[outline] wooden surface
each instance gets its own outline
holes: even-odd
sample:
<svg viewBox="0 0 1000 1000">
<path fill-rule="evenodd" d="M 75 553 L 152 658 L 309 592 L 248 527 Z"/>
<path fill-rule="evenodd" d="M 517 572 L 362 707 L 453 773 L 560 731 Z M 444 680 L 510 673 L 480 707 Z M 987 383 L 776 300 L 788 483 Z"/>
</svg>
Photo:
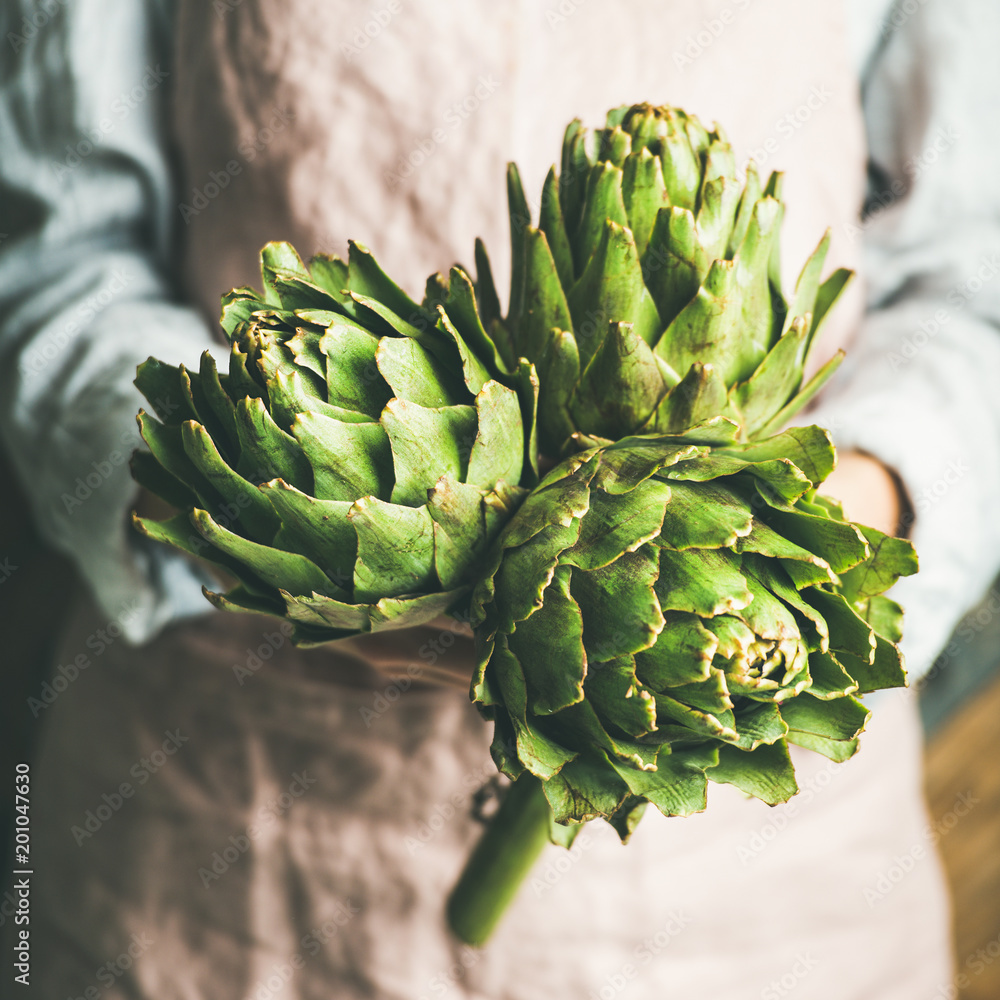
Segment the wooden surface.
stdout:
<svg viewBox="0 0 1000 1000">
<path fill-rule="evenodd" d="M 952 891 L 955 915 L 956 979 L 940 993 L 940 1000 L 1000 1000 L 1000 676 L 995 673 L 993 679 L 969 697 L 965 704 L 934 734 L 927 748 L 927 794 L 935 826 L 941 833 L 939 844 Z M 967 793 L 968 813 L 958 819 L 956 804 Z"/>
</svg>

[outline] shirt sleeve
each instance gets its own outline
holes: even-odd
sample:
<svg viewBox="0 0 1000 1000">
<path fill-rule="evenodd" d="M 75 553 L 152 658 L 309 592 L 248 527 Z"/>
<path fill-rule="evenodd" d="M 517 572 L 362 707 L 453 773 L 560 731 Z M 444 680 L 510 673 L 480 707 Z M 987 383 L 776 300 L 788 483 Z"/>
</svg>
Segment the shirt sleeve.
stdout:
<svg viewBox="0 0 1000 1000">
<path fill-rule="evenodd" d="M 173 298 L 170 254 L 177 214 L 168 154 L 166 121 L 171 83 L 171 6 L 166 0 L 129 3 L 95 0 L 40 4 L 23 0 L 9 0 L 0 6 L 1 31 L 9 48 L 0 71 L 0 230 L 0 433 L 42 534 L 52 546 L 71 557 L 109 620 L 118 620 L 130 641 L 143 641 L 174 617 L 207 610 L 198 569 L 133 532 L 127 517 L 138 492 L 128 469 L 128 457 L 139 442 L 135 416 L 143 401 L 132 383 L 137 365 L 149 356 L 196 366 L 201 352 L 214 343 L 202 317 Z"/>
<path fill-rule="evenodd" d="M 915 516 L 910 531 L 922 566 L 918 575 L 900 582 L 893 594 L 907 609 L 905 649 L 911 676 L 926 673 L 962 614 L 980 598 L 1000 568 L 1000 210 L 1000 187 L 996 174 L 1000 65 L 994 51 L 1000 32 L 1000 8 L 990 0 L 954 0 L 946 5 L 920 2 L 893 5 L 877 25 L 878 37 L 863 80 L 863 102 L 868 134 L 870 184 L 865 216 L 847 234 L 863 244 L 868 303 L 866 318 L 840 372 L 809 419 L 830 429 L 839 449 L 856 448 L 872 454 L 898 473 L 910 496 Z"/>
</svg>

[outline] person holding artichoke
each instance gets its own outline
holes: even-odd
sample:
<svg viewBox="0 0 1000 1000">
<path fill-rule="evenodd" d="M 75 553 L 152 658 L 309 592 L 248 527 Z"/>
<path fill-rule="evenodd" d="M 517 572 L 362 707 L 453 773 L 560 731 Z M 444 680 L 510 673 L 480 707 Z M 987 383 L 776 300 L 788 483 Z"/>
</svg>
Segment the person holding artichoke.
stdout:
<svg viewBox="0 0 1000 1000">
<path fill-rule="evenodd" d="M 898 605 L 882 591 L 916 568 L 906 532 L 921 551 L 922 572 L 892 592 L 907 603 L 910 676 L 927 668 L 957 617 L 1000 567 L 1000 536 L 984 499 L 1000 477 L 1000 418 L 989 379 L 1000 367 L 990 291 L 942 320 L 938 303 L 992 238 L 974 143 L 953 142 L 952 163 L 933 169 L 925 150 L 950 115 L 983 111 L 971 73 L 990 13 L 971 0 L 949 10 L 949 43 L 932 6 L 905 18 L 766 0 L 755 6 L 625 4 L 613 19 L 579 4 L 510 11 L 393 5 L 362 19 L 348 5 L 147 3 L 110 19 L 96 0 L 24 31 L 0 99 L 12 237 L 0 250 L 8 307 L 0 332 L 7 382 L 3 435 L 50 541 L 74 557 L 88 586 L 59 645 L 65 663 L 130 601 L 129 642 L 109 643 L 45 711 L 37 767 L 36 985 L 44 995 L 378 997 L 784 996 L 912 998 L 950 981 L 946 903 L 934 855 L 880 887 L 925 834 L 913 692 L 866 693 L 903 683 Z M 510 844 L 554 840 L 500 922 L 483 883 L 509 898 L 526 861 Z M 141 448 L 132 461 L 141 496 L 109 455 L 142 402 Z M 976 474 L 934 494 L 940 463 L 961 462 L 975 426 Z M 898 203 L 860 223 L 866 167 Z M 512 780 L 485 840 L 477 816 L 491 803 L 492 761 Z M 865 243 L 867 298 L 846 280 Z M 522 165 L 507 171 L 509 214 L 494 197 L 508 157 Z M 178 746 L 162 766 L 148 763 L 168 733 Z M 71 489 L 94 471 L 101 480 L 82 501 Z M 954 210 L 945 229 L 934 209 L 945 191 Z M 98 129 L 88 153 L 73 152 L 80 131 Z M 914 354 L 912 328 L 937 322 Z M 478 237 L 474 269 L 454 266 Z M 206 613 L 200 585 L 216 605 L 243 615 Z M 850 340 L 849 361 L 820 395 Z M 505 310 L 495 288 L 510 273 Z"/>
</svg>

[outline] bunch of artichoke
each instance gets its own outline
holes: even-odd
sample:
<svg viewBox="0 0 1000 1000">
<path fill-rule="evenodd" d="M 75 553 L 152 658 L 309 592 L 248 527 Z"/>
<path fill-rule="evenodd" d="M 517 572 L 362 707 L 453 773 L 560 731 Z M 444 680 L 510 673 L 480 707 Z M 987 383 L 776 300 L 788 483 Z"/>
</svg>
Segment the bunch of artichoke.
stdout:
<svg viewBox="0 0 1000 1000">
<path fill-rule="evenodd" d="M 707 781 L 727 782 L 773 805 L 796 792 L 788 743 L 844 760 L 853 753 L 868 713 L 856 695 L 906 682 L 899 649 L 901 609 L 883 592 L 917 565 L 909 543 L 845 521 L 842 508 L 816 491 L 836 463 L 831 438 L 819 428 L 781 429 L 813 397 L 841 360 L 835 355 L 804 385 L 805 362 L 825 318 L 851 275 L 841 270 L 820 283 L 828 236 L 806 263 L 788 300 L 779 279 L 780 175 L 761 186 L 752 164 L 741 184 L 725 136 L 677 109 L 640 105 L 610 111 L 605 128 L 589 133 L 574 121 L 565 133 L 561 176 L 550 170 L 534 228 L 515 166 L 508 171 L 513 279 L 507 316 L 502 315 L 485 248 L 476 243 L 477 282 L 460 267 L 431 277 L 419 305 L 388 278 L 362 246 L 352 243 L 348 262 L 320 255 L 306 267 L 288 244 L 269 244 L 262 253 L 263 293 L 238 288 L 223 298 L 222 324 L 232 347 L 227 375 L 206 354 L 198 373 L 148 360 L 136 380 L 160 419 L 139 414 L 147 451 L 134 456 L 135 478 L 181 511 L 167 521 L 136 520 L 146 534 L 213 562 L 238 582 L 226 593 L 206 593 L 221 608 L 283 616 L 294 623 L 294 641 L 308 646 L 367 631 L 421 624 L 443 612 L 472 616 L 479 652 L 470 695 L 494 726 L 493 757 L 512 784 L 447 904 L 455 934 L 472 944 L 485 941 L 545 842 L 569 844 L 582 823 L 601 816 L 626 840 L 649 801 L 669 816 L 705 808 Z"/>
<path fill-rule="evenodd" d="M 136 382 L 160 419 L 141 411 L 138 423 L 149 451 L 135 454 L 132 472 L 139 483 L 182 511 L 169 520 L 135 519 L 142 532 L 215 564 L 239 583 L 226 594 L 205 592 L 219 608 L 284 616 L 294 623 L 293 639 L 300 645 L 314 645 L 353 634 L 418 624 L 447 611 L 468 589 L 488 544 L 514 511 L 535 476 L 530 430 L 522 421 L 519 393 L 534 402 L 529 368 L 508 374 L 497 365 L 479 321 L 471 281 L 454 271 L 447 311 L 418 305 L 388 279 L 365 248 L 352 243 L 349 262 L 319 256 L 307 270 L 291 246 L 275 242 L 262 250 L 263 297 L 244 287 L 223 298 L 222 324 L 231 342 L 229 373 L 220 375 L 207 351 L 197 373 L 150 359 L 139 368 Z"/>
</svg>

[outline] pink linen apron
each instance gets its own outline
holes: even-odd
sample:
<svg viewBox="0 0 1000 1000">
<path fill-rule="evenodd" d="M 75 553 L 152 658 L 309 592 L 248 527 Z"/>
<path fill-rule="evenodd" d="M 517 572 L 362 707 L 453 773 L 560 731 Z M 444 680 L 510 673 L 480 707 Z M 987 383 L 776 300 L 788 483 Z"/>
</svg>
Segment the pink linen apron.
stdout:
<svg viewBox="0 0 1000 1000">
<path fill-rule="evenodd" d="M 462 693 L 390 682 L 333 650 L 293 651 L 276 621 L 207 613 L 138 650 L 115 644 L 51 706 L 37 771 L 46 868 L 35 883 L 38 933 L 61 944 L 38 970 L 50 998 L 96 995 L 117 1000 L 329 1000 L 463 997 L 478 1000 L 740 1000 L 794 996 L 799 1000 L 920 1000 L 950 981 L 946 899 L 921 794 L 921 737 L 912 695 L 882 695 L 858 757 L 842 767 L 793 749 L 803 795 L 772 810 L 726 786 L 711 786 L 707 813 L 669 821 L 650 809 L 627 848 L 606 825 L 590 824 L 571 853 L 550 847 L 490 945 L 475 952 L 449 937 L 443 902 L 478 834 L 471 801 L 490 775 L 489 730 Z M 742 162 L 753 152 L 764 170 L 787 169 L 783 262 L 787 287 L 827 225 L 835 230 L 829 267 L 858 262 L 841 223 L 857 217 L 863 189 L 865 147 L 840 6 L 773 0 L 490 3 L 391 2 L 362 7 L 339 0 L 181 0 L 174 127 L 183 168 L 185 271 L 189 294 L 214 320 L 222 290 L 256 281 L 257 249 L 269 239 L 290 239 L 303 252 L 344 252 L 348 236 L 369 245 L 387 271 L 419 298 L 427 274 L 471 258 L 475 235 L 486 239 L 501 286 L 508 266 L 503 167 L 517 159 L 533 205 L 571 117 L 599 125 L 608 107 L 643 100 L 672 103 L 724 124 Z M 856 289 L 827 333 L 826 353 L 849 338 L 861 311 Z M 60 653 L 69 658 L 94 630 L 95 612 L 83 606 Z"/>
</svg>

